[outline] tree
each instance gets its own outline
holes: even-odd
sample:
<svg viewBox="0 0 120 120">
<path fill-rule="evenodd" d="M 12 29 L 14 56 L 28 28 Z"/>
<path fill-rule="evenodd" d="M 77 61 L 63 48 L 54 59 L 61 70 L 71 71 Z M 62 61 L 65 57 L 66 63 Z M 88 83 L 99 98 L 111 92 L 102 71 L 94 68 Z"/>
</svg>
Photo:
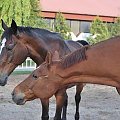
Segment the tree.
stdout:
<svg viewBox="0 0 120 120">
<path fill-rule="evenodd" d="M 23 26 L 41 27 L 42 25 L 42 28 L 45 23 L 43 19 L 43 18 L 38 16 L 38 12 L 40 12 L 38 4 L 38 0 L 0 0 L 0 18 L 4 20 L 7 24 L 8 25 L 10 25 L 13 18 L 17 23 L 18 25 Z M 1 31 L 3 29 L 1 28 L 0 28 Z"/>
<path fill-rule="evenodd" d="M 30 4 L 30 0 L 4 0 L 6 1 L 2 2 L 1 14 L 1 18 L 4 19 L 5 22 L 9 25 L 11 24 L 11 20 L 13 19 L 16 20 L 18 25 L 23 25 L 27 22 L 25 21 L 28 21 L 30 14 L 30 10 L 32 9 Z"/>
<path fill-rule="evenodd" d="M 116 19 L 114 23 L 110 23 L 108 26 L 109 31 L 111 35 L 111 36 L 115 36 L 120 35 L 120 18 L 119 17 L 117 18 Z"/>
<path fill-rule="evenodd" d="M 69 35 L 70 30 L 69 26 L 66 24 L 66 20 L 62 14 L 63 13 L 59 12 L 56 14 L 55 20 L 54 29 L 55 32 L 59 32 L 64 39 L 70 39 L 71 38 L 70 33 Z"/>
<path fill-rule="evenodd" d="M 28 25 L 30 26 L 44 28 L 48 28 L 48 26 L 45 21 L 41 16 L 43 16 L 41 14 L 41 10 L 39 5 L 38 0 L 30 0 L 31 6 L 32 10 L 31 8 L 30 15 Z"/>
<path fill-rule="evenodd" d="M 94 21 L 92 23 L 90 29 L 90 33 L 95 36 L 95 38 L 91 37 L 87 39 L 93 44 L 104 40 L 109 38 L 110 36 L 111 38 L 111 35 L 108 28 L 108 24 L 107 23 L 103 23 L 102 19 L 101 21 L 99 17 L 96 17 Z"/>
</svg>

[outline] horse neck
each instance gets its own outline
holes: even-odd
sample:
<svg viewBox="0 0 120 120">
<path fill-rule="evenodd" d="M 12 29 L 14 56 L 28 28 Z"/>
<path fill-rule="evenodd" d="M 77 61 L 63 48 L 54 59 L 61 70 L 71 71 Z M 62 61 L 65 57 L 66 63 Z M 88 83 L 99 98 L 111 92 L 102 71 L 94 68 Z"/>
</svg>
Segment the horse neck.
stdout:
<svg viewBox="0 0 120 120">
<path fill-rule="evenodd" d="M 57 74 L 63 78 L 65 79 L 70 77 L 73 76 L 78 76 L 84 74 L 90 74 L 92 73 L 92 69 L 91 71 L 92 67 L 94 70 L 93 64 L 97 64 L 96 58 L 92 57 L 95 55 L 96 55 L 97 52 L 95 52 L 100 50 L 98 48 L 98 50 L 95 48 L 87 48 L 89 49 L 85 51 L 85 57 L 86 55 L 85 59 L 82 60 L 78 62 L 74 63 L 74 64 L 64 68 L 64 66 L 60 63 L 58 64 L 56 68 L 57 70 Z M 78 50 L 78 54 L 80 57 L 80 54 Z M 82 55 L 83 57 L 83 54 Z M 98 58 L 99 60 L 99 57 Z"/>
<path fill-rule="evenodd" d="M 43 61 L 44 63 L 45 58 L 47 54 L 47 49 L 44 49 L 46 48 L 41 46 L 43 46 L 40 40 L 30 39 L 27 43 L 26 45 L 28 50 L 29 55 L 27 56 L 29 57 L 38 65 L 40 65 Z"/>
<path fill-rule="evenodd" d="M 29 57 L 38 65 L 39 65 L 43 62 L 44 62 L 45 59 L 48 51 L 53 53 L 55 50 L 59 51 L 59 53 L 60 57 L 61 57 L 69 53 L 70 51 L 68 47 L 67 46 L 64 41 L 54 40 L 56 41 L 50 41 L 49 39 L 49 43 L 46 41 L 32 39 L 27 42 L 27 46 L 29 53 Z"/>
<path fill-rule="evenodd" d="M 120 86 L 117 80 L 116 81 L 116 77 L 114 79 L 114 76 L 120 76 L 116 72 L 120 70 L 119 67 L 118 68 L 116 67 L 119 66 L 119 56 L 120 56 L 119 52 L 118 52 L 120 48 L 119 49 L 120 44 L 119 40 L 114 43 L 114 41 L 107 41 L 103 43 L 98 44 L 92 47 L 86 51 L 87 60 L 77 63 L 68 68 L 64 69 L 61 68 L 57 73 L 62 78 L 61 82 L 63 86 L 80 82 L 86 83 L 99 84 L 111 86 L 118 87 L 120 87 Z M 111 68 L 110 65 L 114 65 L 116 66 L 113 66 L 113 70 L 109 68 Z M 114 62 L 113 60 L 112 58 L 114 58 Z M 114 45 L 114 47 L 111 46 Z M 102 57 L 105 56 L 107 57 Z M 118 64 L 116 65 L 114 64 Z"/>
<path fill-rule="evenodd" d="M 60 57 L 62 57 L 67 54 L 71 52 L 70 51 L 66 44 L 65 43 L 65 42 L 60 40 L 59 42 L 59 40 L 57 41 L 58 40 L 52 41 L 49 40 L 49 43 L 45 41 L 45 42 L 42 43 L 41 41 L 37 41 L 37 42 L 33 44 L 29 44 L 28 49 L 29 47 L 29 57 L 35 62 L 39 65 L 40 65 L 42 60 L 42 62 L 44 61 L 48 51 L 54 53 L 54 52 L 56 49 L 59 53 Z"/>
</svg>

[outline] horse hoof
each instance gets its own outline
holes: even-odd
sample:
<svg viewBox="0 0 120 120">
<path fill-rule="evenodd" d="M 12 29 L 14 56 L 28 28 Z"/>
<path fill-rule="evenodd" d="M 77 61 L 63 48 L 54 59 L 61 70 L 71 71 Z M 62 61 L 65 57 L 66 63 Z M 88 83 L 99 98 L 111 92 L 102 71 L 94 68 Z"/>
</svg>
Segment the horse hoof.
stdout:
<svg viewBox="0 0 120 120">
<path fill-rule="evenodd" d="M 45 117 L 41 117 L 41 120 L 49 120 L 49 116 L 43 116 Z"/>
<path fill-rule="evenodd" d="M 79 120 L 79 113 L 76 113 L 75 116 L 75 120 Z"/>
<path fill-rule="evenodd" d="M 75 120 L 79 120 L 79 116 L 77 116 L 76 115 Z"/>
<path fill-rule="evenodd" d="M 62 118 L 62 120 L 68 120 L 66 118 Z"/>
<path fill-rule="evenodd" d="M 61 120 L 63 119 L 59 118 L 54 117 L 54 120 Z"/>
<path fill-rule="evenodd" d="M 67 120 L 67 118 L 66 117 L 62 117 L 62 119 L 60 120 Z"/>
</svg>

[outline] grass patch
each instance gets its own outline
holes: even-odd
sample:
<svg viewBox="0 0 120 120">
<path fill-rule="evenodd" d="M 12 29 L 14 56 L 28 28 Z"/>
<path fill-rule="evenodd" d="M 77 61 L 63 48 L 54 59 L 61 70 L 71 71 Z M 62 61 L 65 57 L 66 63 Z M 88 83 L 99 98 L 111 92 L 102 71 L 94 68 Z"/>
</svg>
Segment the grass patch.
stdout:
<svg viewBox="0 0 120 120">
<path fill-rule="evenodd" d="M 31 74 L 33 72 L 31 71 L 15 71 L 11 74 L 13 75 L 26 74 Z"/>
</svg>

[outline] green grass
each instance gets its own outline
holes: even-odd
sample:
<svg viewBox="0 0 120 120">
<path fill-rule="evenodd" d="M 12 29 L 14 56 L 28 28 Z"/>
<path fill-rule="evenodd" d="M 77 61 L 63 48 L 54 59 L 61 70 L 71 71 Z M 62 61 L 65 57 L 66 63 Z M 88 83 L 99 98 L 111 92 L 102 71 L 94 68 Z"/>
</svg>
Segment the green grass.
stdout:
<svg viewBox="0 0 120 120">
<path fill-rule="evenodd" d="M 19 74 L 17 75 L 22 74 L 31 74 L 33 72 L 31 71 L 15 71 L 11 74 L 15 75 Z"/>
</svg>

